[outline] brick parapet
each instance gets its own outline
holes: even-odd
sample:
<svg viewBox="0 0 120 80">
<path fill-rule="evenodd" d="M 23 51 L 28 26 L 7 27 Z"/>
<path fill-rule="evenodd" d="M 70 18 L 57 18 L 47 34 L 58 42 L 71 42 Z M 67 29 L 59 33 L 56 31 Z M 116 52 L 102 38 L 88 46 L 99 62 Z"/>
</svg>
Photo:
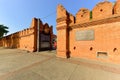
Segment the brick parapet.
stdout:
<svg viewBox="0 0 120 80">
<path fill-rule="evenodd" d="M 88 20 L 84 21 L 85 18 L 81 19 L 82 20 L 77 20 L 82 14 L 82 12 L 75 17 L 69 13 L 68 14 L 64 13 L 64 12 L 60 14 L 59 15 L 59 19 L 58 16 L 56 21 L 57 23 L 56 29 L 57 27 L 57 56 L 59 57 L 66 58 L 68 55 L 69 53 L 70 57 L 72 57 L 85 58 L 95 60 L 107 62 L 118 63 L 120 63 L 119 47 L 120 35 L 120 17 L 118 4 L 120 1 L 120 0 L 119 0 L 115 3 L 118 5 L 113 6 L 112 3 L 107 1 L 100 3 L 97 4 L 92 11 L 90 11 L 90 15 L 92 12 L 92 17 L 88 16 L 89 14 L 88 14 L 86 18 Z M 63 8 L 65 12 L 68 12 L 64 9 L 66 8 Z M 63 10 L 59 9 L 59 12 L 62 11 Z M 114 11 L 115 9 L 116 11 L 116 12 Z M 64 16 L 62 15 L 62 14 L 64 14 Z M 105 9 L 104 7 L 105 5 Z M 87 12 L 89 13 L 89 11 Z M 83 19 L 83 23 L 82 21 Z M 92 39 L 89 39 L 90 38 Z"/>
<path fill-rule="evenodd" d="M 83 23 L 75 24 L 68 26 L 71 28 L 79 28 L 92 26 L 96 25 L 107 24 L 105 23 L 109 24 L 108 23 L 120 22 L 120 16 L 113 16 L 111 17 L 99 20 L 94 20 Z"/>
<path fill-rule="evenodd" d="M 0 46 L 5 47 L 14 48 L 18 48 L 23 50 L 32 51 L 32 52 L 37 50 L 37 31 L 38 23 L 38 19 L 34 18 L 33 17 L 32 22 L 30 28 L 25 29 L 12 34 L 6 36 L 1 39 L 0 40 Z M 42 24 L 42 21 L 39 20 L 40 22 L 39 26 L 40 24 L 40 30 L 39 30 L 41 35 L 41 33 L 44 33 L 49 32 L 51 37 L 52 33 L 53 35 L 52 27 L 48 27 L 50 26 L 47 24 Z M 51 39 L 51 38 L 50 36 L 50 41 L 53 41 Z M 50 46 L 52 43 L 50 42 Z"/>
<path fill-rule="evenodd" d="M 56 19 L 57 25 L 62 24 L 63 21 L 67 21 L 67 24 L 70 25 L 82 23 L 88 22 L 92 20 L 93 21 L 95 21 L 108 18 L 116 16 L 119 16 L 120 14 L 120 1 L 118 0 L 115 4 L 114 6 L 113 3 L 112 3 L 108 1 L 101 2 L 97 4 L 96 5 L 92 10 L 91 12 L 90 10 L 85 8 L 81 8 L 76 14 L 76 16 L 73 16 L 70 12 L 69 14 L 67 10 L 65 10 L 65 9 L 62 5 L 58 5 L 57 10 L 57 21 Z"/>
</svg>

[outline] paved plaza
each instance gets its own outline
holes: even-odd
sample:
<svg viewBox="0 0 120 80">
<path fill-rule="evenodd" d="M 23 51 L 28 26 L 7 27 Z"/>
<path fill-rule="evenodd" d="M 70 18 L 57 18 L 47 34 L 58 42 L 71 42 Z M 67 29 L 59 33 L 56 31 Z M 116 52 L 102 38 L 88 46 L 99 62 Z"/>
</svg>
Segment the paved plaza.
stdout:
<svg viewBox="0 0 120 80">
<path fill-rule="evenodd" d="M 96 61 L 90 61 L 86 59 L 77 59 L 72 58 L 68 59 L 57 58 L 56 55 L 56 51 L 51 51 L 35 52 L 33 53 L 16 49 L 10 49 L 0 48 L 0 80 L 120 80 L 120 65 L 116 64 L 104 63 Z"/>
</svg>

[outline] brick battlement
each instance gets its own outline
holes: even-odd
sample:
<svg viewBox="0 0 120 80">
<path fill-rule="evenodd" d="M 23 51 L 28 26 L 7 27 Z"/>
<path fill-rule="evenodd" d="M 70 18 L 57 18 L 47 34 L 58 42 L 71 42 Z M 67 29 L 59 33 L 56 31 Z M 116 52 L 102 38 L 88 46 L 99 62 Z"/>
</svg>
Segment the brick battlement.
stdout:
<svg viewBox="0 0 120 80">
<path fill-rule="evenodd" d="M 25 29 L 12 34 L 6 36 L 1 39 L 0 40 L 0 46 L 5 47 L 14 48 L 18 48 L 23 50 L 32 51 L 32 52 L 37 50 L 37 31 L 38 23 L 38 19 L 34 18 L 33 18 L 31 23 L 30 28 Z M 51 38 L 52 40 L 51 36 L 53 35 L 52 26 L 49 26 L 46 22 L 44 25 L 40 19 L 39 22 L 40 29 L 39 32 L 40 30 L 40 35 L 43 34 L 49 34 L 50 35 L 49 39 L 50 37 L 49 41 L 50 39 L 49 43 L 50 47 L 52 47 L 51 44 L 52 46 L 51 42 L 52 44 L 51 40 L 52 42 Z"/>
<path fill-rule="evenodd" d="M 87 22 L 81 23 L 70 25 L 70 28 L 79 28 L 92 26 L 104 24 L 112 23 L 116 22 L 120 22 L 120 16 L 111 16 L 111 17 L 103 19 L 97 20 L 92 20 Z"/>
<path fill-rule="evenodd" d="M 74 16 L 67 11 L 62 5 L 58 5 L 57 10 L 57 17 L 56 22 L 57 20 L 57 27 L 56 25 L 57 31 L 57 56 L 63 58 L 68 58 L 72 57 L 83 58 L 101 61 L 106 62 L 118 63 L 120 64 L 120 42 L 120 0 L 117 0 L 117 1 L 114 6 L 111 2 L 106 1 L 98 3 L 93 9 L 92 11 L 89 10 L 85 8 L 81 8 L 76 14 L 76 16 Z"/>
<path fill-rule="evenodd" d="M 101 2 L 97 4 L 96 5 L 92 10 L 91 12 L 90 10 L 85 8 L 81 8 L 76 14 L 76 16 L 74 16 L 65 9 L 62 5 L 58 5 L 57 10 L 57 23 L 59 19 L 59 17 L 61 21 L 63 17 L 67 17 L 68 20 L 69 18 L 69 24 L 73 23 L 71 24 L 83 23 L 88 22 L 92 20 L 98 20 L 107 18 L 120 15 L 120 1 L 118 0 L 113 6 L 113 3 L 107 1 Z"/>
</svg>

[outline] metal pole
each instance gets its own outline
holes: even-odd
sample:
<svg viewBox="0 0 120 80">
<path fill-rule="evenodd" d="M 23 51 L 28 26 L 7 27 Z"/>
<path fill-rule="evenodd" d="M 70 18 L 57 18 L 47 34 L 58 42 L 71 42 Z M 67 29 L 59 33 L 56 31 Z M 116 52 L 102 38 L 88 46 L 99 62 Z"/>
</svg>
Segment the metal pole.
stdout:
<svg viewBox="0 0 120 80">
<path fill-rule="evenodd" d="M 37 22 L 38 22 L 37 27 L 37 52 L 39 52 L 39 38 L 40 40 L 39 36 L 40 26 L 39 24 L 40 22 L 38 17 Z"/>
</svg>

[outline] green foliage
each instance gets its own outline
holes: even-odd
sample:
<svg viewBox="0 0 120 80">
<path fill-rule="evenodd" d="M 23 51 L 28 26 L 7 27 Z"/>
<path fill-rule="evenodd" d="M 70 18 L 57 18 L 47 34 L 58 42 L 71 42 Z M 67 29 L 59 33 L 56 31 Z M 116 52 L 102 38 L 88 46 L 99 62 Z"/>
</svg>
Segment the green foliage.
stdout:
<svg viewBox="0 0 120 80">
<path fill-rule="evenodd" d="M 92 11 L 90 11 L 90 21 L 92 18 Z"/>
<path fill-rule="evenodd" d="M 9 28 L 7 26 L 1 25 L 0 26 L 0 38 L 4 36 L 2 35 L 6 35 L 9 31 L 7 29 Z"/>
</svg>

